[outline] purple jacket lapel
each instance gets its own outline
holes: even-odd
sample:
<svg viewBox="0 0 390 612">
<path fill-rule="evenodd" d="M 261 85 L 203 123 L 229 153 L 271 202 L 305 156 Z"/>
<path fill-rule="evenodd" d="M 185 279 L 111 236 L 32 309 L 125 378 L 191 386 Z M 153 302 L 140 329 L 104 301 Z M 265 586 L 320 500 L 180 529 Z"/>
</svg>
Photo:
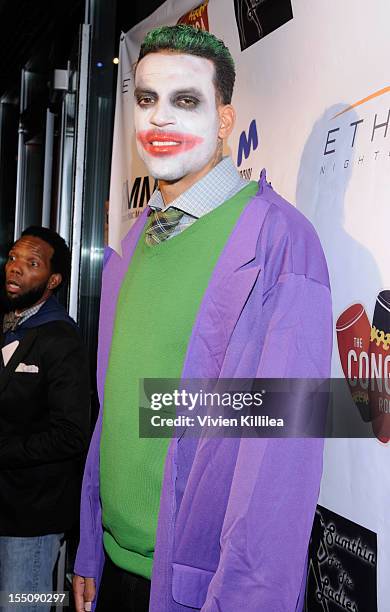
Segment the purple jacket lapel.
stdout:
<svg viewBox="0 0 390 612">
<path fill-rule="evenodd" d="M 210 378 L 219 376 L 226 345 L 249 294 L 259 274 L 262 264 L 261 260 L 257 255 L 257 244 L 260 230 L 270 205 L 263 202 L 263 206 L 259 206 L 258 196 L 262 195 L 267 185 L 264 177 L 260 182 L 259 190 L 255 197 L 251 199 L 241 215 L 218 261 L 200 307 L 188 346 L 182 374 L 182 378 Z M 203 350 L 207 345 L 207 351 Z M 207 355 L 212 358 L 207 359 Z"/>
</svg>

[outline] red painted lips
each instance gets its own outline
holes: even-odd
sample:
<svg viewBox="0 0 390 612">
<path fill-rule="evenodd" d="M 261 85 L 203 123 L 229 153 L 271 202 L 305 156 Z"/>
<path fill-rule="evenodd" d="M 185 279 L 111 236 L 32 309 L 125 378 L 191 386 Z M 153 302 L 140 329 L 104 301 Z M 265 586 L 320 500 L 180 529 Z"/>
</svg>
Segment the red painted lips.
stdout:
<svg viewBox="0 0 390 612">
<path fill-rule="evenodd" d="M 138 133 L 137 138 L 147 153 L 156 157 L 174 155 L 190 150 L 202 142 L 204 138 L 188 134 L 184 134 L 177 132 L 158 132 L 151 130 L 147 130 Z"/>
</svg>

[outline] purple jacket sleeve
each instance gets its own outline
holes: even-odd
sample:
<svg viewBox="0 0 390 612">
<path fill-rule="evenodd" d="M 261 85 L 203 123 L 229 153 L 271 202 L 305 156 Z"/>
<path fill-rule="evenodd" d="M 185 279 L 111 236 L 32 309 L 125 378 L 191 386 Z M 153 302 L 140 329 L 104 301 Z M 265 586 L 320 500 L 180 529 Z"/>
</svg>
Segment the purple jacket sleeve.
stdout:
<svg viewBox="0 0 390 612">
<path fill-rule="evenodd" d="M 99 582 L 104 560 L 102 537 L 101 508 L 99 494 L 99 456 L 100 440 L 102 425 L 102 410 L 100 410 L 90 445 L 85 467 L 82 486 L 80 518 L 80 540 L 76 558 L 74 572 L 82 577 L 92 577 Z"/>
<path fill-rule="evenodd" d="M 307 550 L 321 480 L 323 440 L 318 439 L 242 439 L 220 541 L 221 551 L 219 566 L 210 584 L 202 612 L 235 612 L 244 606 L 247 612 L 293 612 L 300 609 L 299 599 L 303 584 Z M 257 373 L 257 378 L 325 378 L 329 376 L 332 339 L 331 299 L 329 287 L 305 276 L 291 273 L 282 275 L 264 297 L 263 310 L 263 332 L 264 344 Z"/>
<path fill-rule="evenodd" d="M 111 331 L 114 319 L 116 302 L 115 298 L 119 289 L 121 277 L 118 271 L 118 265 L 122 261 L 113 250 L 107 247 L 104 252 L 104 260 L 100 309 L 97 382 L 100 404 L 101 406 L 90 445 L 84 472 L 81 496 L 80 523 L 80 540 L 74 568 L 75 573 L 84 577 L 93 577 L 99 583 L 104 562 L 103 537 L 101 517 L 101 509 L 99 489 L 99 472 L 100 442 L 102 427 L 104 377 L 109 355 Z"/>
</svg>

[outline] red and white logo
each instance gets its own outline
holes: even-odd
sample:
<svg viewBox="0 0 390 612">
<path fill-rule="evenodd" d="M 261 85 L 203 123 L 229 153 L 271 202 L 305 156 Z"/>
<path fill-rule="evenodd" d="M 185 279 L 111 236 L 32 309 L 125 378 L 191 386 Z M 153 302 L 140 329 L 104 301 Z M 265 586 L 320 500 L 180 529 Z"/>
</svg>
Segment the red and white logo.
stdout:
<svg viewBox="0 0 390 612">
<path fill-rule="evenodd" d="M 371 421 L 374 434 L 382 442 L 390 442 L 390 289 L 379 292 L 376 302 L 372 325 L 370 325 L 364 306 L 360 304 L 354 304 L 345 310 L 339 317 L 336 324 L 337 338 L 340 358 L 343 371 L 349 386 L 353 401 L 358 409 L 363 420 L 367 422 Z"/>
</svg>

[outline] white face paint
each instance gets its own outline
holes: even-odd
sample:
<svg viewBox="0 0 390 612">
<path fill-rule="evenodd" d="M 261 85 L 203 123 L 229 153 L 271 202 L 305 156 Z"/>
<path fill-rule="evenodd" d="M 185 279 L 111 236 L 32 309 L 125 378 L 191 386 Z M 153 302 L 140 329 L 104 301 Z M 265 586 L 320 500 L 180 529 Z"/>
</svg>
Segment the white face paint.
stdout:
<svg viewBox="0 0 390 612">
<path fill-rule="evenodd" d="M 156 178 L 168 181 L 175 181 L 201 171 L 215 156 L 218 143 L 219 117 L 216 105 L 215 87 L 213 83 L 214 65 L 210 60 L 192 55 L 160 52 L 147 55 L 138 64 L 135 81 L 135 124 L 137 148 L 151 175 Z"/>
</svg>

